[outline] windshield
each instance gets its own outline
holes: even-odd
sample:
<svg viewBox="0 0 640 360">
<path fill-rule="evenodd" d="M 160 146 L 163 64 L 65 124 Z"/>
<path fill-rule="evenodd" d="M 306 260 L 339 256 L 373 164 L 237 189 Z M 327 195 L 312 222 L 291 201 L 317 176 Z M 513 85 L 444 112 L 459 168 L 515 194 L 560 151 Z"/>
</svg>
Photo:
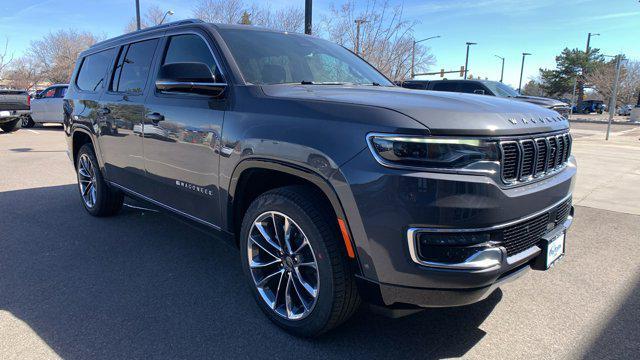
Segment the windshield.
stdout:
<svg viewBox="0 0 640 360">
<path fill-rule="evenodd" d="M 317 85 L 332 84 L 347 84 L 393 86 L 393 84 L 364 61 L 339 45 L 328 41 L 305 35 L 235 29 L 220 29 L 220 33 L 227 44 L 246 81 L 255 84 L 282 84 L 287 83 Z"/>
<path fill-rule="evenodd" d="M 487 81 L 483 83 L 498 97 L 515 97 L 519 96 L 518 92 L 503 83 L 491 81 Z"/>
</svg>

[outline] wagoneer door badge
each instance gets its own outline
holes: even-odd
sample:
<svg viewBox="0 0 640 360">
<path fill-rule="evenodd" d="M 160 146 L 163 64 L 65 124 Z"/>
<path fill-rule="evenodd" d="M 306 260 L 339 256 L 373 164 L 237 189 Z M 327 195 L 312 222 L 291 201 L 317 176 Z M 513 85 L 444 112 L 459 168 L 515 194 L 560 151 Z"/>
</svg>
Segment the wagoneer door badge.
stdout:
<svg viewBox="0 0 640 360">
<path fill-rule="evenodd" d="M 204 195 L 213 196 L 214 194 L 213 190 L 202 187 L 189 183 L 184 182 L 179 180 L 176 180 L 175 182 L 177 186 L 185 188 L 192 191 L 198 192 L 204 194 Z"/>
</svg>

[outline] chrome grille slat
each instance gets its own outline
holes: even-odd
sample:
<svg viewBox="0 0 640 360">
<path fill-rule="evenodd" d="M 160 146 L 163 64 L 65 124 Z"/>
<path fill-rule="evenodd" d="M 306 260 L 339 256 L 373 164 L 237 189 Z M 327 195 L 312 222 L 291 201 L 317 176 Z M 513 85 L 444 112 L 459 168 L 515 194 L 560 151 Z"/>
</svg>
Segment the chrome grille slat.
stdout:
<svg viewBox="0 0 640 360">
<path fill-rule="evenodd" d="M 516 140 L 506 140 L 500 141 L 501 161 L 501 171 L 502 179 L 505 183 L 510 184 L 529 181 L 533 179 L 548 175 L 563 168 L 569 159 L 571 152 L 571 137 L 568 132 L 563 134 L 549 136 L 538 138 L 527 138 Z"/>
</svg>

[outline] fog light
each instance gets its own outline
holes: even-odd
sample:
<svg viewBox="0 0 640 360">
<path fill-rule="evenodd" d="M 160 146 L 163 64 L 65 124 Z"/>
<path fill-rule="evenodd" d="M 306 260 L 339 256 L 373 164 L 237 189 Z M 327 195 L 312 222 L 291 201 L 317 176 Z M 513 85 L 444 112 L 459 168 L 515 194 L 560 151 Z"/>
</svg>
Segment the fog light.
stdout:
<svg viewBox="0 0 640 360">
<path fill-rule="evenodd" d="M 418 252 L 421 260 L 429 262 L 436 262 L 446 264 L 460 263 L 465 261 L 475 254 L 491 247 L 487 244 L 491 239 L 490 233 L 420 233 L 418 236 Z"/>
</svg>

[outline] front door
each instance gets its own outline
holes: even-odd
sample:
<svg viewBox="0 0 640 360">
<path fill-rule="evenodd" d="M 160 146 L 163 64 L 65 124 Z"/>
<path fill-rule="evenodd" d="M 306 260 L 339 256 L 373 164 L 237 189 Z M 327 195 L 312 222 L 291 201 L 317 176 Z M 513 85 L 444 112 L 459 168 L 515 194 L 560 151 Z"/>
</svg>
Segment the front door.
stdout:
<svg viewBox="0 0 640 360">
<path fill-rule="evenodd" d="M 220 219 L 218 184 L 219 156 L 215 150 L 219 145 L 226 101 L 192 93 L 163 93 L 156 89 L 148 95 L 146 103 L 146 118 L 143 125 L 145 166 L 151 183 L 149 187 L 153 193 L 151 197 L 165 205 L 211 225 L 219 225 Z M 194 32 L 169 35 L 165 40 L 158 68 L 166 64 L 182 62 L 198 62 L 206 64 L 222 83 L 223 81 L 213 54 L 204 34 Z"/>
<path fill-rule="evenodd" d="M 144 104 L 144 96 L 151 66 L 157 45 L 159 39 L 151 39 L 126 45 L 121 47 L 114 66 L 107 90 L 100 100 L 99 117 L 100 135 L 99 139 L 107 176 L 111 181 L 146 196 L 146 184 L 142 143 L 142 129 L 145 111 Z"/>
<path fill-rule="evenodd" d="M 36 122 L 44 122 L 48 120 L 50 105 L 54 100 L 56 91 L 56 87 L 51 87 L 44 90 L 40 93 L 39 97 L 32 101 L 30 106 L 31 114 L 32 119 Z"/>
</svg>

